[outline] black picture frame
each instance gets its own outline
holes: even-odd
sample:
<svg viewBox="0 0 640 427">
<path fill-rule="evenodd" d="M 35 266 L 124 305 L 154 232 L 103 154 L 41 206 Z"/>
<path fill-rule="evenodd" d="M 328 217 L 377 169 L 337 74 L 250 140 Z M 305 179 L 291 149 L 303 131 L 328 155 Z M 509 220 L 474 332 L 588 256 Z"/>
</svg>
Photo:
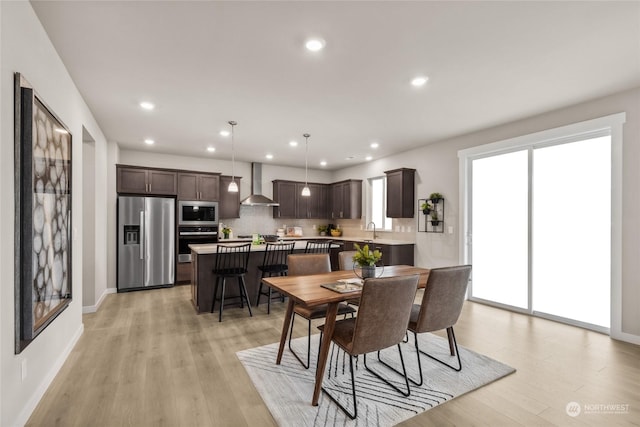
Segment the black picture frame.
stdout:
<svg viewBox="0 0 640 427">
<path fill-rule="evenodd" d="M 14 135 L 15 227 L 14 236 L 15 258 L 15 354 L 22 352 L 72 301 L 72 225 L 71 217 L 72 195 L 72 136 L 69 130 L 44 102 L 20 73 L 14 73 L 14 80 Z"/>
</svg>

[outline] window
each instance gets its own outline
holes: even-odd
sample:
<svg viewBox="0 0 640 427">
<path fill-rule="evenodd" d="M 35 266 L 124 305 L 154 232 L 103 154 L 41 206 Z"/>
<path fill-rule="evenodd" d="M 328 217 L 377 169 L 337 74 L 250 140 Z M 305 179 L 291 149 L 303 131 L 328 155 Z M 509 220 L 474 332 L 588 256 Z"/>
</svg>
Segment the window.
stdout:
<svg viewBox="0 0 640 427">
<path fill-rule="evenodd" d="M 392 231 L 392 220 L 386 216 L 386 176 L 369 178 L 370 198 L 371 203 L 369 207 L 370 209 L 368 217 L 370 221 L 374 222 L 378 230 L 385 230 Z"/>
</svg>

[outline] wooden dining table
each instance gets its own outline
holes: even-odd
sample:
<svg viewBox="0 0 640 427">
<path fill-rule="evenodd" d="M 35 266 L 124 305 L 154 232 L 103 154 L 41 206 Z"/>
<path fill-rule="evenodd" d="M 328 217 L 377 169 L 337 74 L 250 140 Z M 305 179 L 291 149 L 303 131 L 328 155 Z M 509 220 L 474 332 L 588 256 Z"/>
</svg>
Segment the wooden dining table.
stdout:
<svg viewBox="0 0 640 427">
<path fill-rule="evenodd" d="M 334 283 L 340 279 L 352 279 L 358 277 L 352 269 L 321 274 L 304 276 L 288 276 L 266 277 L 262 279 L 264 283 L 280 293 L 289 297 L 288 304 L 283 324 L 276 364 L 280 365 L 293 313 L 295 303 L 310 306 L 315 306 L 327 304 L 323 337 L 318 357 L 315 384 L 312 402 L 313 407 L 318 405 L 324 373 L 335 326 L 338 304 L 349 299 L 358 298 L 361 294 L 361 290 L 345 293 L 341 293 L 322 287 L 321 284 Z M 388 277 L 414 275 L 419 274 L 420 278 L 418 287 L 425 287 L 430 270 L 423 268 L 405 265 L 394 265 L 396 266 L 377 267 L 376 272 L 377 277 Z"/>
</svg>

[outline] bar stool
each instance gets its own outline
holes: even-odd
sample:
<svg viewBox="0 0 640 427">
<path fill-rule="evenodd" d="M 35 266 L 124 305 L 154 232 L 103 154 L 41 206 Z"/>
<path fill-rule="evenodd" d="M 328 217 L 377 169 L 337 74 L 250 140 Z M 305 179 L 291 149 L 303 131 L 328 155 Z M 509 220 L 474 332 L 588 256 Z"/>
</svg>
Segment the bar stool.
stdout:
<svg viewBox="0 0 640 427">
<path fill-rule="evenodd" d="M 287 256 L 293 252 L 295 245 L 295 242 L 288 243 L 266 243 L 264 256 L 262 264 L 258 268 L 261 272 L 260 282 L 255 307 L 259 306 L 261 295 L 267 296 L 267 313 L 270 314 L 270 308 L 272 297 L 272 288 L 268 286 L 263 292 L 262 278 L 274 276 L 286 276 L 288 271 L 287 260 Z M 284 301 L 284 297 L 280 295 L 277 297 Z"/>
<path fill-rule="evenodd" d="M 331 240 L 308 240 L 305 249 L 305 253 L 330 253 L 330 250 L 332 242 Z"/>
<path fill-rule="evenodd" d="M 240 298 L 240 307 L 244 308 L 244 302 L 246 302 L 250 316 L 252 316 L 251 306 L 248 299 L 245 281 L 250 251 L 251 243 L 236 245 L 226 245 L 218 244 L 217 249 L 215 266 L 213 270 L 215 277 L 215 284 L 211 312 L 213 314 L 216 301 L 220 300 L 219 313 L 219 322 L 221 322 L 225 298 L 226 282 L 226 278 L 236 278 L 238 282 L 238 286 L 240 295 L 232 298 Z M 221 289 L 220 296 L 218 299 L 218 290 L 221 282 Z"/>
</svg>

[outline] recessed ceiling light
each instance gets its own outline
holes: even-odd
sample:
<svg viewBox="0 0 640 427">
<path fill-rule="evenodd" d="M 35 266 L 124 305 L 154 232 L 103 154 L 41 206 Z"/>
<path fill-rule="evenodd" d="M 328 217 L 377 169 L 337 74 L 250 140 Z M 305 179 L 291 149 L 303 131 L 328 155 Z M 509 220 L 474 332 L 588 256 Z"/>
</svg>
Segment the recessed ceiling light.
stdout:
<svg viewBox="0 0 640 427">
<path fill-rule="evenodd" d="M 368 161 L 372 160 L 372 156 L 367 156 L 366 155 L 365 160 Z"/>
<path fill-rule="evenodd" d="M 316 52 L 322 50 L 325 46 L 325 42 L 323 39 L 317 38 L 311 38 L 313 39 L 309 39 L 305 42 L 305 46 L 309 51 Z"/>
<path fill-rule="evenodd" d="M 411 82 L 412 85 L 416 87 L 420 87 L 424 85 L 428 81 L 428 77 L 424 76 L 418 76 L 414 78 L 413 78 Z"/>
<path fill-rule="evenodd" d="M 145 101 L 139 103 L 140 107 L 146 110 L 152 110 L 156 107 L 155 106 L 153 103 Z"/>
<path fill-rule="evenodd" d="M 152 145 L 156 142 L 152 139 L 146 139 L 144 140 L 145 144 L 150 145 Z"/>
<path fill-rule="evenodd" d="M 274 156 L 271 154 L 266 154 L 266 155 L 265 157 L 270 160 L 273 159 Z"/>
<path fill-rule="evenodd" d="M 224 137 L 226 137 L 230 135 L 230 132 L 226 130 L 223 130 L 219 132 L 220 135 Z"/>
<path fill-rule="evenodd" d="M 295 147 L 299 144 L 298 143 L 297 141 L 293 141 L 293 140 L 289 142 L 289 144 L 291 147 Z"/>
<path fill-rule="evenodd" d="M 210 152 L 215 152 L 215 147 L 213 147 L 209 146 L 208 148 L 207 146 L 207 151 Z"/>
<path fill-rule="evenodd" d="M 370 147 L 374 149 L 378 148 L 379 147 L 379 143 L 375 142 L 374 142 L 370 144 Z"/>
<path fill-rule="evenodd" d="M 327 164 L 327 162 L 325 161 L 321 161 L 320 164 L 322 166 L 326 166 Z"/>
</svg>

